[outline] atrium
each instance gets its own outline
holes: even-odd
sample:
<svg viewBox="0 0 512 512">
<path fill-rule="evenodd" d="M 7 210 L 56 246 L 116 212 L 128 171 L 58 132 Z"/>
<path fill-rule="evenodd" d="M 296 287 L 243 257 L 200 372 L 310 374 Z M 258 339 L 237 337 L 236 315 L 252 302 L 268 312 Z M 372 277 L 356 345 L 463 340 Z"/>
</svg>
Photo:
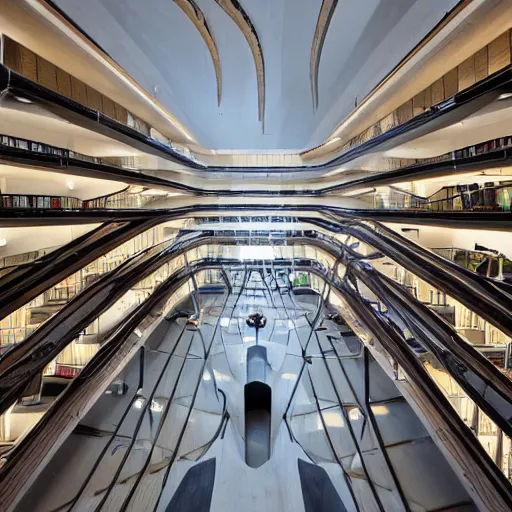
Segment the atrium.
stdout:
<svg viewBox="0 0 512 512">
<path fill-rule="evenodd" d="M 509 512 L 512 503 L 512 0 L 0 0 L 0 512 Z"/>
</svg>

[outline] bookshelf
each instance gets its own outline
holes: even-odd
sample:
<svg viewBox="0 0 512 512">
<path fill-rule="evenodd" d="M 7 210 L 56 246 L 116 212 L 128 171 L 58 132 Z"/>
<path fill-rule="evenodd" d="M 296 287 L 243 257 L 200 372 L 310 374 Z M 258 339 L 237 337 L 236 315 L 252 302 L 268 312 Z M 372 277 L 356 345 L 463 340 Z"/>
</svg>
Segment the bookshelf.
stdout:
<svg viewBox="0 0 512 512">
<path fill-rule="evenodd" d="M 70 276 L 52 288 L 46 291 L 27 304 L 0 321 L 0 353 L 4 352 L 11 346 L 22 341 L 45 320 L 57 312 L 60 308 L 101 275 L 114 269 L 130 257 L 142 250 L 164 241 L 164 227 L 156 226 L 140 234 L 107 253 L 76 273 Z M 13 265 L 30 262 L 52 249 L 43 250 L 4 258 L 0 263 L 7 263 Z M 83 342 L 89 336 L 96 335 L 99 331 L 99 325 L 96 321 L 81 336 Z"/>
<path fill-rule="evenodd" d="M 508 478 L 510 478 L 510 464 L 511 442 L 506 436 L 502 436 L 499 429 L 476 405 L 465 393 L 449 374 L 433 367 L 428 362 L 425 366 L 431 376 L 443 393 L 448 399 L 461 418 L 477 437 L 484 448 L 493 460 L 497 462 Z M 501 460 L 498 460 L 498 456 L 501 451 Z"/>
<path fill-rule="evenodd" d="M 392 187 L 388 187 L 375 193 L 373 197 L 373 207 L 378 209 L 395 208 L 425 209 L 437 211 L 510 211 L 512 198 L 512 182 L 508 181 L 500 183 L 488 182 L 481 185 L 477 183 L 460 185 L 447 186 L 443 187 L 431 195 L 425 198 L 420 197 L 403 190 Z"/>
<path fill-rule="evenodd" d="M 27 208 L 50 209 L 71 209 L 82 208 L 83 201 L 75 197 L 58 196 L 28 195 L 16 194 L 0 194 L 0 203 L 3 208 Z"/>
<path fill-rule="evenodd" d="M 512 341 L 509 337 L 452 297 L 445 294 L 400 266 L 393 263 L 393 271 L 391 275 L 398 283 L 407 288 L 416 299 L 426 304 L 452 324 L 460 334 L 466 338 L 472 345 L 490 345 L 497 344 L 506 345 Z M 452 248 L 431 249 L 445 258 L 450 259 L 458 264 L 475 272 L 483 257 L 503 258 L 503 255 L 494 255 L 485 251 L 470 251 Z M 492 278 L 503 277 L 495 274 L 488 274 Z M 504 373 L 509 373 L 509 369 L 503 368 Z"/>
<path fill-rule="evenodd" d="M 51 252 L 58 247 L 51 247 L 47 248 L 20 254 L 2 257 L 0 259 L 0 272 L 7 273 L 14 268 L 19 265 L 29 263 Z"/>
<path fill-rule="evenodd" d="M 49 209 L 82 209 L 125 208 L 142 208 L 155 197 L 151 195 L 143 195 L 131 191 L 130 187 L 120 192 L 88 200 L 81 200 L 75 197 L 63 196 L 36 195 L 20 194 L 0 194 L 0 208 L 26 208 Z"/>
<path fill-rule="evenodd" d="M 0 146 L 3 146 L 45 155 L 60 157 L 60 162 L 64 168 L 70 165 L 70 160 L 76 160 L 89 163 L 105 165 L 128 169 L 137 169 L 136 158 L 132 156 L 118 157 L 96 157 L 87 155 L 68 149 L 58 147 L 24 138 L 4 134 L 0 134 Z"/>
</svg>

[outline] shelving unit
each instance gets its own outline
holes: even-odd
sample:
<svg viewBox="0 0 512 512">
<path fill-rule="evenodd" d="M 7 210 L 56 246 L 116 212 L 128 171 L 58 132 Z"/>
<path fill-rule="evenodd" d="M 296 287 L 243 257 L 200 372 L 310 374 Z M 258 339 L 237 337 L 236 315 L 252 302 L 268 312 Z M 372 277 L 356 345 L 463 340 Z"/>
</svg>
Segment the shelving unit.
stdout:
<svg viewBox="0 0 512 512">
<path fill-rule="evenodd" d="M 164 241 L 164 227 L 158 226 L 140 234 L 99 258 L 91 264 L 72 275 L 37 297 L 32 301 L 0 321 L 0 354 L 13 345 L 22 341 L 44 321 L 53 315 L 65 304 L 101 275 L 114 269 L 130 257 L 142 250 Z M 96 338 L 100 331 L 99 321 L 95 321 L 81 334 L 77 342 L 72 342 L 76 347 L 91 346 L 96 346 L 96 351 L 100 344 L 88 343 L 88 338 Z M 14 259 L 20 263 L 31 261 L 37 256 L 41 256 L 43 251 L 18 255 Z M 63 355 L 58 361 L 60 365 L 71 364 L 76 364 L 75 360 L 69 361 Z M 12 256 L 7 262 L 13 264 Z"/>
</svg>

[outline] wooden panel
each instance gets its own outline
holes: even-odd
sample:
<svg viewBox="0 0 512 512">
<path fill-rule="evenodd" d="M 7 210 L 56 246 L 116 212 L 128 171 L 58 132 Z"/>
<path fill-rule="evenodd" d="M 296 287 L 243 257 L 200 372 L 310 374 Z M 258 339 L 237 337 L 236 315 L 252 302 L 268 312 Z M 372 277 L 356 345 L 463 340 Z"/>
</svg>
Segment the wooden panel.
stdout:
<svg viewBox="0 0 512 512">
<path fill-rule="evenodd" d="M 374 136 L 376 137 L 382 134 L 382 128 L 380 122 L 378 122 L 373 126 L 374 130 Z"/>
<path fill-rule="evenodd" d="M 99 92 L 92 88 L 88 86 L 86 86 L 87 92 L 87 106 L 93 109 L 101 112 L 102 110 L 102 100 L 101 95 Z"/>
<path fill-rule="evenodd" d="M 20 73 L 26 77 L 34 81 L 37 81 L 37 57 L 35 53 L 21 46 L 20 45 L 21 55 L 21 66 Z"/>
<path fill-rule="evenodd" d="M 476 82 L 475 65 L 475 57 L 474 55 L 459 65 L 459 77 L 458 75 L 459 83 L 459 90 L 462 90 L 468 88 Z"/>
<path fill-rule="evenodd" d="M 72 99 L 76 101 L 85 106 L 87 105 L 87 91 L 86 86 L 84 83 L 72 76 L 71 77 L 71 85 Z"/>
<path fill-rule="evenodd" d="M 367 129 L 364 133 L 364 140 L 365 142 L 370 140 L 375 137 L 375 132 L 374 125 L 373 125 Z"/>
<path fill-rule="evenodd" d="M 456 68 L 447 73 L 443 76 L 444 90 L 445 99 L 449 98 L 455 95 L 458 91 L 458 69 Z"/>
<path fill-rule="evenodd" d="M 134 115 L 132 115 L 133 119 L 133 128 L 140 132 L 141 133 L 149 137 L 150 135 L 150 128 L 148 124 L 146 122 Z"/>
<path fill-rule="evenodd" d="M 41 57 L 37 57 L 37 74 L 38 82 L 45 87 L 49 88 L 53 91 L 58 92 L 57 79 L 57 69 L 55 65 L 46 60 Z"/>
<path fill-rule="evenodd" d="M 106 115 L 114 119 L 115 119 L 116 115 L 115 114 L 115 108 L 114 103 L 111 99 L 106 97 L 107 96 L 102 96 L 103 112 Z"/>
<path fill-rule="evenodd" d="M 115 114 L 115 119 L 120 122 L 126 125 L 128 124 L 128 113 L 126 109 L 120 105 L 114 102 Z"/>
<path fill-rule="evenodd" d="M 392 112 L 381 120 L 380 122 L 381 132 L 385 132 L 391 129 L 395 126 L 396 126 L 397 122 L 395 122 L 395 112 Z"/>
<path fill-rule="evenodd" d="M 57 68 L 57 82 L 58 92 L 63 95 L 69 98 L 72 98 L 71 79 L 70 75 L 59 68 Z"/>
<path fill-rule="evenodd" d="M 510 64 L 511 60 L 510 43 L 509 32 L 507 32 L 498 37 L 488 45 L 489 53 L 489 73 L 491 74 L 505 67 Z"/>
<path fill-rule="evenodd" d="M 416 95 L 413 99 L 413 115 L 416 116 L 421 114 L 430 108 L 431 104 L 431 91 L 429 87 Z"/>
<path fill-rule="evenodd" d="M 432 104 L 434 105 L 444 100 L 445 96 L 444 95 L 444 83 L 442 78 L 432 84 L 431 89 L 432 100 Z"/>
<path fill-rule="evenodd" d="M 477 52 L 474 56 L 475 62 L 475 78 L 477 82 L 487 77 L 489 73 L 488 64 L 488 48 L 487 46 Z"/>
<path fill-rule="evenodd" d="M 15 42 L 9 38 L 5 36 L 4 39 L 4 62 L 7 67 L 17 72 L 21 73 L 22 64 L 21 63 L 21 47 Z"/>
<path fill-rule="evenodd" d="M 396 111 L 397 118 L 398 122 L 398 124 L 402 124 L 412 119 L 413 115 L 413 103 L 412 99 L 405 103 L 400 106 Z"/>
<path fill-rule="evenodd" d="M 432 98 L 432 91 L 430 86 L 423 91 L 424 93 L 425 108 L 427 111 L 431 107 L 433 103 Z"/>
</svg>

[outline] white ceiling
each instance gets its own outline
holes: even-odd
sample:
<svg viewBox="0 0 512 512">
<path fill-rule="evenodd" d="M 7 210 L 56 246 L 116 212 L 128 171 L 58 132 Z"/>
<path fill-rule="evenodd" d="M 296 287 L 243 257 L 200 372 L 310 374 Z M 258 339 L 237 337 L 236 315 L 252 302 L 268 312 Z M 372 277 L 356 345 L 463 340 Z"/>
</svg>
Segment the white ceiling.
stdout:
<svg viewBox="0 0 512 512">
<path fill-rule="evenodd" d="M 85 200 L 118 192 L 128 187 L 125 183 L 62 173 L 56 173 L 48 171 L 0 164 L 0 176 L 1 192 L 5 194 L 23 194 L 67 196 Z"/>
<path fill-rule="evenodd" d="M 257 89 L 254 62 L 247 42 L 235 24 L 214 0 L 195 0 L 205 15 L 219 51 L 223 78 L 222 104 L 218 108 L 215 74 L 209 51 L 198 31 L 178 6 L 171 0 L 57 0 L 56 4 L 63 10 L 149 92 L 154 94 L 193 134 L 202 146 L 218 149 L 304 149 L 321 143 L 344 117 L 436 24 L 458 0 L 339 0 L 325 42 L 319 70 L 319 106 L 317 112 L 313 110 L 310 88 L 309 63 L 312 40 L 322 0 L 239 0 L 257 30 L 265 59 L 266 85 L 265 134 L 258 119 Z"/>
</svg>

